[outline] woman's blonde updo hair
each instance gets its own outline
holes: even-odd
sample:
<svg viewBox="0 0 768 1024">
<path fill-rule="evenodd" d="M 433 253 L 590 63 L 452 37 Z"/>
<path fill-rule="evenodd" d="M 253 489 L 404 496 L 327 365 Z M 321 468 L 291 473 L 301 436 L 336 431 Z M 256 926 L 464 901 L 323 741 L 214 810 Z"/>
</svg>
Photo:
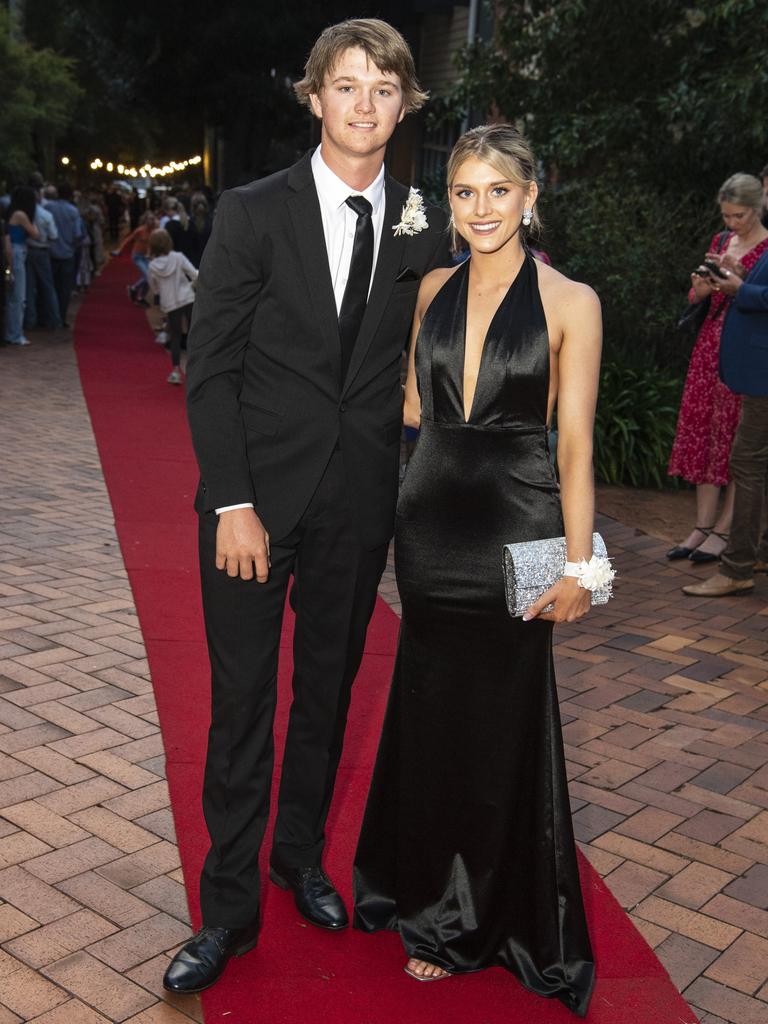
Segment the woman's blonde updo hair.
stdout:
<svg viewBox="0 0 768 1024">
<path fill-rule="evenodd" d="M 763 190 L 761 181 L 757 177 L 744 173 L 736 173 L 729 177 L 722 185 L 718 193 L 718 202 L 727 202 L 732 204 L 749 208 L 761 213 L 763 205 Z"/>
<path fill-rule="evenodd" d="M 456 142 L 447 163 L 447 180 L 449 193 L 459 168 L 467 159 L 473 157 L 494 167 L 509 181 L 525 189 L 536 180 L 535 160 L 528 142 L 514 126 L 505 123 L 477 126 L 464 134 Z M 532 210 L 532 221 L 529 227 L 521 227 L 521 232 L 540 232 L 541 224 L 536 206 Z M 452 239 L 455 249 L 458 240 L 456 231 L 451 221 Z"/>
</svg>

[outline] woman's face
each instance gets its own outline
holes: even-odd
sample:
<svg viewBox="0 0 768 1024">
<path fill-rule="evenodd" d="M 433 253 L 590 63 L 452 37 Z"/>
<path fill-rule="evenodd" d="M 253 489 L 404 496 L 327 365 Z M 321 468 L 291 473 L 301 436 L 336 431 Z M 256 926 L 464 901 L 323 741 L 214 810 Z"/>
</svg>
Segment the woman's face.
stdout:
<svg viewBox="0 0 768 1024">
<path fill-rule="evenodd" d="M 468 158 L 458 167 L 453 181 L 449 187 L 449 201 L 456 229 L 475 251 L 492 254 L 505 246 L 519 231 L 525 207 L 532 208 L 538 192 L 535 182 L 526 188 L 505 178 L 504 173 L 493 166 L 473 156 Z"/>
<path fill-rule="evenodd" d="M 724 226 L 739 236 L 748 235 L 755 226 L 759 218 L 759 212 L 750 207 L 743 206 L 721 200 L 720 205 Z"/>
</svg>

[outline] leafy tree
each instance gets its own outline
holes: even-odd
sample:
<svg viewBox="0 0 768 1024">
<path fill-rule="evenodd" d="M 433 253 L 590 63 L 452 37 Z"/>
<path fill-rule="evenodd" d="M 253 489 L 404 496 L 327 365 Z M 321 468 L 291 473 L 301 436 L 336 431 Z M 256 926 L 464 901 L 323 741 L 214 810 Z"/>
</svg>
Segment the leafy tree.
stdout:
<svg viewBox="0 0 768 1024">
<path fill-rule="evenodd" d="M 720 222 L 715 197 L 722 182 L 736 170 L 756 174 L 768 159 L 763 113 L 768 109 L 768 5 L 762 0 L 708 0 L 679 4 L 664 0 L 557 0 L 502 0 L 497 5 L 492 43 L 467 48 L 460 56 L 459 84 L 444 100 L 444 117 L 472 108 L 474 121 L 502 118 L 521 125 L 541 162 L 545 186 L 541 202 L 546 230 L 542 243 L 562 271 L 595 287 L 602 301 L 605 327 L 606 365 L 597 422 L 600 469 L 608 479 L 632 478 L 636 466 L 643 480 L 663 480 L 672 415 L 670 397 L 684 373 L 691 346 L 674 328 L 686 300 L 690 269 L 698 263 Z M 619 461 L 615 441 L 629 422 Z M 663 389 L 647 386 L 654 379 L 665 382 Z M 622 403 L 623 425 L 616 421 Z"/>
<path fill-rule="evenodd" d="M 11 38 L 9 12 L 0 6 L 0 94 L 3 98 L 0 104 L 0 174 L 9 181 L 22 180 L 36 167 L 44 166 L 49 158 L 53 135 L 66 129 L 80 91 L 74 79 L 71 61 L 45 49 L 41 50 Z"/>
<path fill-rule="evenodd" d="M 32 38 L 74 56 L 85 94 L 68 145 L 82 159 L 98 150 L 128 162 L 148 158 L 172 158 L 200 150 L 205 126 L 215 126 L 228 143 L 230 184 L 236 178 L 248 179 L 291 162 L 307 144 L 309 117 L 293 98 L 290 81 L 300 75 L 312 41 L 326 25 L 349 16 L 348 0 L 305 0 L 300 4 L 265 5 L 248 0 L 233 0 L 214 6 L 207 0 L 167 0 L 160 6 L 153 0 L 133 0 L 129 12 L 122 0 L 61 0 L 53 6 L 48 0 L 27 0 L 26 28 Z M 362 4 L 355 13 L 388 15 L 387 7 L 400 8 L 401 3 Z"/>
<path fill-rule="evenodd" d="M 500 5 L 493 42 L 487 47 L 474 47 L 464 53 L 461 97 L 486 110 L 495 107 L 502 116 L 521 121 L 549 171 L 563 177 L 609 174 L 637 180 L 663 190 L 681 188 L 710 194 L 727 174 L 738 167 L 747 170 L 761 166 L 761 148 L 766 145 L 763 118 L 768 100 L 768 63 L 764 41 L 768 36 L 768 6 L 761 0 L 704 0 L 697 5 L 674 4 L 666 0 L 614 0 L 609 4 L 596 0 L 508 0 Z"/>
<path fill-rule="evenodd" d="M 764 42 L 768 34 L 768 5 L 758 0 L 711 0 L 687 7 L 664 0 L 614 0 L 610 5 L 597 0 L 509 0 L 498 7 L 493 42 L 468 48 L 460 57 L 461 78 L 446 104 L 447 115 L 470 106 L 484 117 L 502 117 L 521 125 L 542 164 L 547 185 L 541 202 L 547 231 L 543 243 L 564 271 L 595 286 L 603 302 L 608 354 L 632 365 L 661 364 L 682 373 L 689 351 L 674 327 L 689 285 L 688 271 L 698 262 L 718 224 L 715 194 L 725 178 L 739 169 L 756 174 L 768 158 L 762 114 L 768 106 L 768 70 Z"/>
</svg>

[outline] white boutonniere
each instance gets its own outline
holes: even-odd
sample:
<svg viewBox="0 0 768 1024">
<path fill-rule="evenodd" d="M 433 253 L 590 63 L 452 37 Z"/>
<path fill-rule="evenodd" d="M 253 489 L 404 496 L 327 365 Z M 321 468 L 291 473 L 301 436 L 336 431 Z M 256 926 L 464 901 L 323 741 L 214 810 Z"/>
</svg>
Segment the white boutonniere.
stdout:
<svg viewBox="0 0 768 1024">
<path fill-rule="evenodd" d="M 406 201 L 402 209 L 400 222 L 392 227 L 395 235 L 415 235 L 428 227 L 423 197 L 418 189 L 411 187 Z"/>
</svg>

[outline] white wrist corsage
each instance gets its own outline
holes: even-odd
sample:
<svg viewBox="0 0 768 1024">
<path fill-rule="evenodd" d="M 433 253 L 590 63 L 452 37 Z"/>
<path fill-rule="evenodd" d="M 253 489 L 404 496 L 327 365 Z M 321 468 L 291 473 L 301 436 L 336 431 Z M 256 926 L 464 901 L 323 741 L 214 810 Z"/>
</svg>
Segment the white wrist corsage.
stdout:
<svg viewBox="0 0 768 1024">
<path fill-rule="evenodd" d="M 592 592 L 597 591 L 607 591 L 610 595 L 616 574 L 608 557 L 600 557 L 593 555 L 589 561 L 583 559 L 578 562 L 566 562 L 563 575 L 577 578 L 579 586 Z"/>
<path fill-rule="evenodd" d="M 398 236 L 402 234 L 409 235 L 415 235 L 428 227 L 423 197 L 418 189 L 411 187 L 406 201 L 402 209 L 400 222 L 393 226 L 394 235 Z"/>
</svg>

